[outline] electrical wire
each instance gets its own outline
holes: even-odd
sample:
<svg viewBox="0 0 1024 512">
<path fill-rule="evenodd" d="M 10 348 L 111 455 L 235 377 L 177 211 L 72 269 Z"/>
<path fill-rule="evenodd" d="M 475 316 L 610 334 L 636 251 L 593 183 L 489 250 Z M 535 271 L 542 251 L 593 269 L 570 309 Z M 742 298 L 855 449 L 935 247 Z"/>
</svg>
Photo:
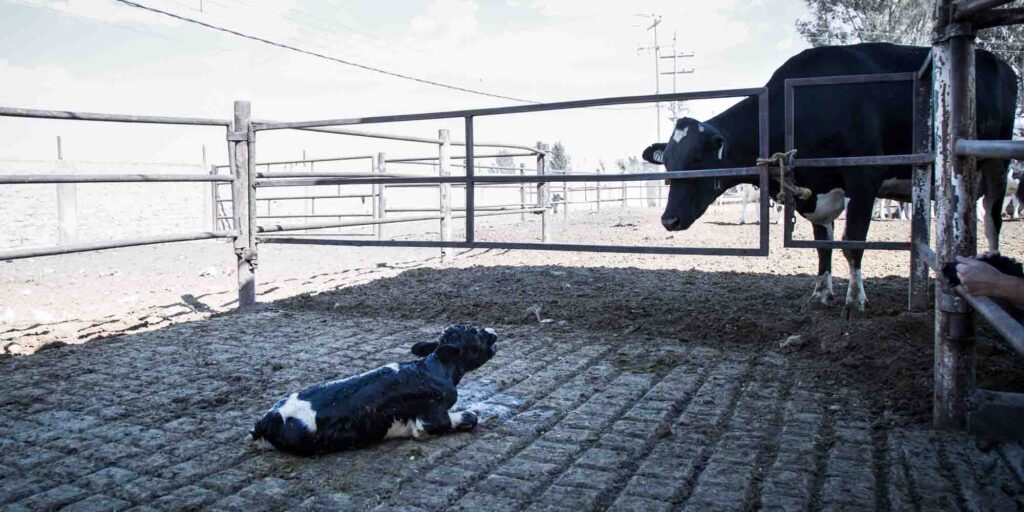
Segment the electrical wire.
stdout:
<svg viewBox="0 0 1024 512">
<path fill-rule="evenodd" d="M 126 0 L 114 0 L 120 3 L 136 8 L 167 16 L 222 32 L 227 33 L 273 46 L 313 56 L 319 58 L 385 75 L 452 90 L 500 99 L 504 99 L 524 103 L 538 103 L 534 101 L 471 89 L 417 77 L 367 65 L 300 48 L 218 26 L 184 16 L 172 13 Z"/>
</svg>

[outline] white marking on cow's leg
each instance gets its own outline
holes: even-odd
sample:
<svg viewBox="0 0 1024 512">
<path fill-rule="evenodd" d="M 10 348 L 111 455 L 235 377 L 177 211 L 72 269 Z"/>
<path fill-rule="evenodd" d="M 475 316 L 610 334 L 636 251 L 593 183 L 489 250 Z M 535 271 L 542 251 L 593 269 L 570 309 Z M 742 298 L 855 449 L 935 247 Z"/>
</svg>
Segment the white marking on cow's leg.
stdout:
<svg viewBox="0 0 1024 512">
<path fill-rule="evenodd" d="M 834 300 L 834 292 L 831 272 L 828 271 L 823 274 L 818 276 L 816 280 L 814 292 L 812 293 L 811 300 L 816 300 L 822 304 L 827 306 L 832 304 Z"/>
<path fill-rule="evenodd" d="M 1000 207 L 1003 202 L 1003 197 L 993 198 L 987 196 L 983 198 L 985 214 L 984 222 L 985 234 L 988 244 L 988 251 L 999 251 L 999 238 L 993 217 L 1001 215 L 1001 211 L 997 211 L 997 203 Z"/>
<path fill-rule="evenodd" d="M 850 277 L 848 290 L 846 300 L 846 308 L 857 313 L 863 313 L 867 302 L 866 294 L 864 289 L 863 280 L 861 269 L 855 269 L 853 260 L 848 260 L 850 267 Z"/>
<path fill-rule="evenodd" d="M 309 401 L 298 399 L 298 393 L 292 393 L 281 406 L 277 408 L 277 412 L 281 415 L 283 421 L 286 422 L 289 418 L 293 418 L 300 422 L 310 433 L 315 433 L 317 429 L 316 422 L 316 412 L 313 410 Z"/>
</svg>

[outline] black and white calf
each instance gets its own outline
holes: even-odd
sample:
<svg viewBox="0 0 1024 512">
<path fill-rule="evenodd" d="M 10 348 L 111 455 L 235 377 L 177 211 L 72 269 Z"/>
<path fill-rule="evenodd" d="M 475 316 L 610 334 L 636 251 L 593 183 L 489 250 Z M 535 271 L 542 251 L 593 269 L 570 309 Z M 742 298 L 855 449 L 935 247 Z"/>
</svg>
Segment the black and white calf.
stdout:
<svg viewBox="0 0 1024 512">
<path fill-rule="evenodd" d="M 418 440 L 456 430 L 470 430 L 477 425 L 477 415 L 471 411 L 448 411 L 457 401 L 457 386 L 465 374 L 480 367 L 495 355 L 497 336 L 494 330 L 458 325 L 453 325 L 444 330 L 437 342 L 417 342 L 410 350 L 422 359 L 404 363 L 393 363 L 359 375 L 310 387 L 281 399 L 257 423 L 250 433 L 253 440 L 264 440 L 279 450 L 305 455 L 310 455 L 363 447 L 388 439 L 410 437 Z"/>
</svg>

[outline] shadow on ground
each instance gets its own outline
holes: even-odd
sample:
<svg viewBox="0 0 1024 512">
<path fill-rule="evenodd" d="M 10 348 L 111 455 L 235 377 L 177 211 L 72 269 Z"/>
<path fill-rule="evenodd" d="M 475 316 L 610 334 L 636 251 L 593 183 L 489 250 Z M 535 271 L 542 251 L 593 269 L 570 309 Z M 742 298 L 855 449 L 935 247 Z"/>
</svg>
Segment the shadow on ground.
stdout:
<svg viewBox="0 0 1024 512">
<path fill-rule="evenodd" d="M 780 349 L 780 342 L 791 336 L 801 336 L 797 344 L 784 350 L 805 361 L 808 375 L 838 384 L 862 387 L 879 400 L 875 405 L 924 421 L 930 416 L 933 354 L 933 312 L 911 313 L 906 311 L 907 279 L 893 276 L 866 280 L 865 285 L 869 301 L 866 312 L 850 322 L 841 318 L 841 305 L 848 281 L 835 279 L 836 307 L 826 307 L 808 301 L 815 277 L 811 276 L 618 268 L 588 268 L 553 266 L 484 266 L 455 269 L 420 268 L 407 271 L 398 276 L 286 302 L 292 307 L 329 308 L 339 314 L 356 317 L 401 318 L 486 324 L 544 324 L 552 330 L 584 329 L 607 332 L 633 344 L 655 339 L 712 345 L 717 348 Z M 978 339 L 978 380 L 980 386 L 1007 390 L 1024 391 L 1024 364 L 999 346 L 995 334 L 982 326 Z"/>
</svg>

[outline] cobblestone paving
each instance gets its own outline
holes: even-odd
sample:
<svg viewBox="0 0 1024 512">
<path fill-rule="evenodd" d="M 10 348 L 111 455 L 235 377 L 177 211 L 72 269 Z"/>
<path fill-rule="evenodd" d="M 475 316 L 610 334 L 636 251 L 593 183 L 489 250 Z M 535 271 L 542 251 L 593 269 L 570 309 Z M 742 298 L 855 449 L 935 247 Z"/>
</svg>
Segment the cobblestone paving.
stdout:
<svg viewBox="0 0 1024 512">
<path fill-rule="evenodd" d="M 247 429 L 274 400 L 305 385 L 406 359 L 411 342 L 435 337 L 442 325 L 423 322 L 351 320 L 326 312 L 264 310 L 244 315 L 230 315 L 0 362 L 0 509 L 9 511 L 202 510 L 536 510 L 710 511 L 724 510 L 1020 510 L 1024 504 L 1024 449 L 1016 443 L 981 452 L 969 440 L 919 427 L 892 427 L 850 393 L 833 394 L 804 379 L 784 354 L 726 351 L 673 341 L 642 342 L 540 326 L 502 328 L 499 355 L 462 383 L 459 401 L 481 412 L 483 423 L 476 431 L 423 441 L 390 442 L 371 449 L 306 459 L 257 449 L 245 440 Z"/>
</svg>

